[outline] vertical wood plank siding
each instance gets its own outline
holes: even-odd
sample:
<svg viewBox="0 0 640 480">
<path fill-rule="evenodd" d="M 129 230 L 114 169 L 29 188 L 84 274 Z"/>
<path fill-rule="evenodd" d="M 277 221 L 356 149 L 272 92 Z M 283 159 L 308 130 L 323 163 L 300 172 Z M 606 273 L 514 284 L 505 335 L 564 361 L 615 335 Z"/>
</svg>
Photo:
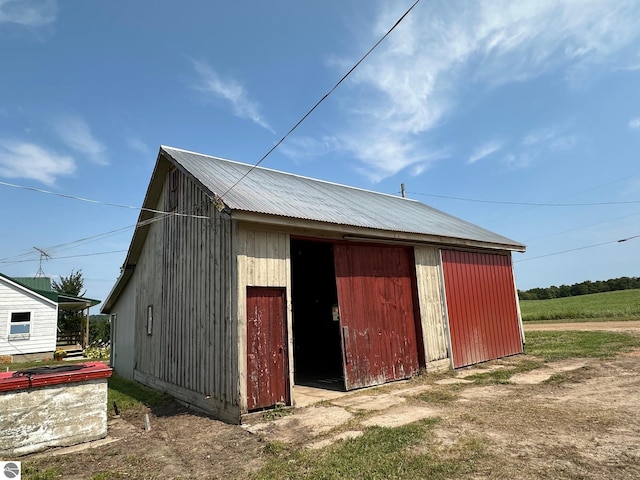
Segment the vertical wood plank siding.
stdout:
<svg viewBox="0 0 640 480">
<path fill-rule="evenodd" d="M 425 359 L 429 369 L 429 362 L 448 358 L 448 346 L 446 320 L 446 314 L 442 295 L 443 289 L 441 270 L 439 249 L 432 247 L 415 247 L 414 251 L 416 266 L 416 274 L 418 295 L 424 345 L 425 349 Z"/>
<path fill-rule="evenodd" d="M 460 367 L 523 352 L 523 346 L 514 287 L 514 282 L 510 256 L 484 253 L 442 250 L 442 256 L 447 306 L 454 368 Z"/>
<path fill-rule="evenodd" d="M 279 403 L 284 404 L 290 404 L 290 395 L 288 381 L 288 365 L 285 296 L 285 288 L 259 287 L 247 287 L 247 363 L 248 367 L 247 394 L 248 410 L 270 407 Z"/>
<path fill-rule="evenodd" d="M 112 325 L 111 335 L 112 351 L 113 353 L 110 359 L 111 365 L 120 376 L 130 380 L 134 380 L 135 350 L 135 326 L 136 284 L 137 278 L 135 271 L 129 280 L 127 287 L 118 298 L 111 311 L 115 316 Z"/>
<path fill-rule="evenodd" d="M 237 313 L 238 331 L 237 348 L 239 377 L 240 405 L 240 411 L 244 413 L 248 411 L 247 400 L 247 323 L 246 300 L 247 287 L 284 287 L 286 298 L 286 323 L 288 332 L 292 331 L 290 272 L 290 239 L 288 234 L 279 232 L 268 232 L 245 228 L 241 225 L 236 229 L 237 277 Z M 293 365 L 293 342 L 292 335 L 288 335 L 288 365 Z M 293 384 L 293 369 L 289 367 L 289 389 Z M 289 398 L 293 397 L 289 391 Z"/>
<path fill-rule="evenodd" d="M 136 345 L 136 369 L 144 380 L 152 378 L 154 383 L 179 387 L 172 390 L 172 394 L 201 408 L 221 409 L 238 404 L 237 357 L 233 346 L 236 341 L 236 324 L 233 320 L 230 294 L 232 273 L 231 252 L 231 221 L 221 217 L 202 190 L 183 174 L 178 174 L 177 212 L 210 217 L 206 219 L 171 215 L 151 224 L 145 245 L 136 268 L 137 286 L 136 311 L 137 326 Z M 146 334 L 147 308 L 153 304 L 153 330 L 151 335 Z M 156 209 L 165 209 L 168 181 L 168 177 Z"/>
<path fill-rule="evenodd" d="M 345 384 L 346 390 L 374 385 L 410 377 L 418 371 L 419 365 L 415 318 L 413 282 L 414 261 L 410 250 L 402 247 L 389 247 L 336 244 L 334 248 L 336 278 L 340 312 L 340 322 L 344 346 Z"/>
</svg>

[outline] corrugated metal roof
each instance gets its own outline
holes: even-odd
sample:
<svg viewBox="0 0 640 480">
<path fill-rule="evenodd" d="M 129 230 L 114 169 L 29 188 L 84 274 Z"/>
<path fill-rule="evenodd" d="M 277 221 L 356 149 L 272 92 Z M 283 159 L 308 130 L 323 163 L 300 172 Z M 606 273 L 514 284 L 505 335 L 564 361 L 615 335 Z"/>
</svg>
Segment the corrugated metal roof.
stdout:
<svg viewBox="0 0 640 480">
<path fill-rule="evenodd" d="M 162 146 L 161 151 L 193 176 L 214 195 L 224 195 L 223 202 L 232 210 L 323 222 L 333 224 L 398 232 L 455 238 L 510 246 L 523 251 L 524 245 L 414 200 L 333 183 L 259 167 L 255 168 L 233 188 L 228 190 L 251 169 L 250 165 L 169 147 Z"/>
</svg>

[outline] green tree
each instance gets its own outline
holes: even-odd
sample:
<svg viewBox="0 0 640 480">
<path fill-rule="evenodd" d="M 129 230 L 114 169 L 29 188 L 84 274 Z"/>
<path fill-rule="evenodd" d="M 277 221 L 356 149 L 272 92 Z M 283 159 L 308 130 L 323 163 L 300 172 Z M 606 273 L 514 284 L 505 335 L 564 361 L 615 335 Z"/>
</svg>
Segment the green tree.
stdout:
<svg viewBox="0 0 640 480">
<path fill-rule="evenodd" d="M 82 311 L 72 310 L 61 310 L 59 312 L 58 322 L 59 336 L 73 343 L 77 343 L 81 344 L 83 341 L 83 337 L 86 326 L 86 319 Z M 77 297 L 82 297 L 87 290 L 83 291 L 84 283 L 82 272 L 79 270 L 75 272 L 73 270 L 69 276 L 61 276 L 59 282 L 52 280 L 52 287 L 54 291 Z"/>
<path fill-rule="evenodd" d="M 60 276 L 60 282 L 52 281 L 52 287 L 54 291 L 78 297 L 83 296 L 86 291 L 81 294 L 84 286 L 84 281 L 81 269 L 76 272 L 72 271 L 68 277 Z"/>
</svg>

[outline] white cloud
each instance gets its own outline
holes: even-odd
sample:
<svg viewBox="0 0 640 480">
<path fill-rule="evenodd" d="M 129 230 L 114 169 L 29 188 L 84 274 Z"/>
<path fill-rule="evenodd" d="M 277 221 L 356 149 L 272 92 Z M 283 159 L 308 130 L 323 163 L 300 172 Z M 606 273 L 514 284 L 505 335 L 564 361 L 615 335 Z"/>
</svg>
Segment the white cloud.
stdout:
<svg viewBox="0 0 640 480">
<path fill-rule="evenodd" d="M 55 153 L 32 143 L 8 140 L 0 140 L 0 175 L 7 178 L 23 178 L 36 180 L 50 186 L 55 184 L 57 177 L 72 175 L 77 167 L 72 157 Z"/>
<path fill-rule="evenodd" d="M 41 27 L 49 25 L 56 21 L 57 11 L 57 3 L 53 0 L 0 0 L 0 24 L 11 23 L 27 27 Z"/>
<path fill-rule="evenodd" d="M 502 148 L 502 143 L 494 140 L 485 143 L 476 148 L 469 158 L 467 163 L 472 164 L 496 152 Z"/>
<path fill-rule="evenodd" d="M 595 66 L 601 70 L 612 70 L 637 63 L 636 52 L 631 52 L 631 43 L 640 36 L 640 3 L 635 0 L 593 0 L 586 2 L 575 0 L 478 0 L 473 2 L 449 0 L 433 0 L 414 9 L 380 46 L 352 75 L 349 92 L 345 96 L 349 115 L 339 138 L 370 168 L 372 177 L 382 178 L 410 165 L 423 162 L 428 153 L 422 153 L 421 140 L 425 133 L 443 124 L 459 103 L 462 91 L 479 90 L 531 79 L 552 73 L 561 73 L 571 86 L 588 77 L 587 67 Z M 403 7 L 391 2 L 385 2 L 373 32 L 369 32 L 363 43 L 369 44 L 384 33 L 401 15 Z M 382 148 L 378 154 L 372 151 L 372 144 Z"/>
<path fill-rule="evenodd" d="M 130 137 L 126 139 L 127 145 L 133 150 L 141 154 L 150 154 L 151 150 L 148 145 L 138 138 L 136 137 Z"/>
<path fill-rule="evenodd" d="M 106 148 L 92 134 L 89 127 L 84 120 L 78 117 L 57 117 L 53 122 L 53 127 L 60 138 L 66 145 L 84 156 L 93 163 L 105 166 L 108 162 L 105 156 Z"/>
<path fill-rule="evenodd" d="M 280 145 L 279 150 L 284 154 L 296 162 L 326 155 L 341 149 L 339 142 L 335 137 L 326 136 L 320 139 L 308 137 L 289 137 L 285 142 Z"/>
<path fill-rule="evenodd" d="M 640 129 L 640 117 L 636 118 L 635 118 L 629 121 L 628 126 L 628 128 L 632 130 L 636 130 Z"/>
<path fill-rule="evenodd" d="M 569 150 L 576 144 L 576 137 L 572 135 L 565 133 L 566 127 L 555 126 L 554 127 L 542 128 L 531 132 L 524 136 L 515 151 L 510 153 L 504 157 L 505 163 L 512 168 L 527 168 L 534 164 L 543 160 L 558 152 Z"/>
<path fill-rule="evenodd" d="M 250 120 L 262 127 L 272 132 L 274 132 L 259 112 L 259 107 L 257 103 L 249 99 L 248 94 L 243 86 L 235 80 L 231 79 L 223 79 L 206 63 L 194 61 L 194 67 L 199 78 L 197 89 L 203 92 L 211 94 L 218 98 L 225 100 L 232 106 L 233 114 L 238 117 Z"/>
</svg>

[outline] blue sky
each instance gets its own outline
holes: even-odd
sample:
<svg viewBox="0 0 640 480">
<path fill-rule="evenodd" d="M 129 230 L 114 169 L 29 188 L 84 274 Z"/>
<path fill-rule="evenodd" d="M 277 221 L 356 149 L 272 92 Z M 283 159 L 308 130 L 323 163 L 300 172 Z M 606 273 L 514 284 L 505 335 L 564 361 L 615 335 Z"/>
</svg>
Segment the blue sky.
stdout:
<svg viewBox="0 0 640 480">
<path fill-rule="evenodd" d="M 640 234 L 640 3 L 635 0 L 421 1 L 396 29 L 262 164 L 267 167 L 387 193 L 398 193 L 403 182 L 410 197 L 526 244 L 527 254 L 514 254 L 516 282 L 523 289 L 640 274 L 640 238 L 616 242 Z M 396 21 L 413 2 L 363 2 L 358 0 L 209 2 L 0 0 L 0 199 L 1 205 L 0 272 L 12 276 L 34 275 L 40 267 L 37 247 L 51 254 L 41 269 L 54 279 L 79 269 L 84 273 L 88 296 L 104 300 L 118 275 L 139 212 L 107 204 L 140 207 L 161 144 L 255 164 Z M 92 203 L 40 192 L 35 189 L 102 202 Z"/>
</svg>

